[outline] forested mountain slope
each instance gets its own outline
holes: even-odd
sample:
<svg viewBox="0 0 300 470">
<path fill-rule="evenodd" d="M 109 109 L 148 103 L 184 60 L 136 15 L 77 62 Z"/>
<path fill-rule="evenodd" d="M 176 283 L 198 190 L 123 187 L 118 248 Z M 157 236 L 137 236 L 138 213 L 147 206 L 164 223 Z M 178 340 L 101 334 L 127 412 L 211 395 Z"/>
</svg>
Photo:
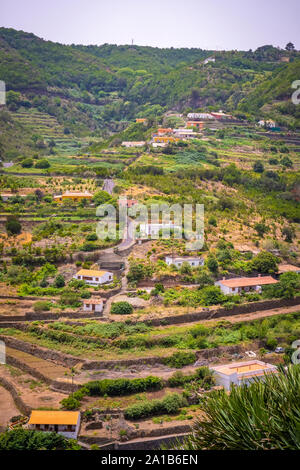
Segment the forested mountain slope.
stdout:
<svg viewBox="0 0 300 470">
<path fill-rule="evenodd" d="M 292 127 L 299 126 L 299 111 L 289 101 L 291 82 L 299 78 L 300 61 L 298 52 L 281 50 L 272 46 L 263 46 L 254 51 L 207 51 L 199 49 L 165 49 L 137 46 L 120 46 L 104 44 L 100 46 L 64 45 L 43 40 L 32 34 L 0 27 L 0 55 L 1 79 L 7 83 L 7 110 L 13 113 L 41 113 L 55 119 L 68 135 L 82 136 L 105 136 L 123 129 L 137 117 L 155 118 L 172 109 L 185 112 L 189 110 L 217 110 L 221 108 L 253 119 L 264 115 L 277 118 L 280 122 Z M 215 62 L 204 63 L 211 56 Z M 281 62 L 287 59 L 290 63 Z"/>
</svg>

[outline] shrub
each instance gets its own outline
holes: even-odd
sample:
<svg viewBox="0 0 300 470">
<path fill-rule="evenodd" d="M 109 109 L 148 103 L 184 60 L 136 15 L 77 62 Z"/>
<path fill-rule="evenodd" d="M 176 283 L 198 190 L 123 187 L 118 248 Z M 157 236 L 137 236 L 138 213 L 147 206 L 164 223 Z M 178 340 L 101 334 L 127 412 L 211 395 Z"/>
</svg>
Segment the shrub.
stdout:
<svg viewBox="0 0 300 470">
<path fill-rule="evenodd" d="M 88 241 L 96 241 L 98 238 L 96 233 L 92 233 L 88 235 L 87 234 L 86 239 Z"/>
<path fill-rule="evenodd" d="M 24 168 L 31 168 L 33 165 L 33 160 L 30 158 L 26 158 L 28 159 L 24 159 L 21 163 L 21 166 Z"/>
<path fill-rule="evenodd" d="M 55 287 L 60 288 L 64 287 L 65 285 L 65 281 L 64 277 L 60 274 L 58 274 L 55 279 L 54 284 Z"/>
<path fill-rule="evenodd" d="M 62 407 L 67 410 L 78 410 L 80 407 L 80 401 L 72 396 L 70 396 L 68 397 L 63 399 L 61 402 Z"/>
<path fill-rule="evenodd" d="M 66 291 L 62 293 L 60 297 L 60 302 L 62 305 L 74 307 L 79 307 L 81 304 L 78 293 L 77 293 L 70 291 Z"/>
<path fill-rule="evenodd" d="M 184 397 L 176 393 L 170 394 L 160 400 L 154 400 L 150 401 L 146 400 L 140 403 L 135 404 L 129 407 L 125 411 L 125 418 L 133 420 L 144 418 L 155 415 L 164 414 L 174 414 L 179 411 L 182 406 L 187 406 L 187 402 Z"/>
<path fill-rule="evenodd" d="M 196 361 L 196 357 L 195 353 L 191 352 L 190 352 L 179 351 L 174 353 L 170 356 L 163 359 L 163 363 L 169 366 L 169 367 L 180 368 L 193 363 Z"/>
<path fill-rule="evenodd" d="M 89 395 L 94 396 L 102 396 L 106 395 L 111 396 L 119 396 L 126 395 L 134 393 L 141 393 L 150 390 L 158 390 L 163 388 L 163 383 L 161 378 L 152 376 L 149 376 L 145 378 L 128 379 L 124 378 L 114 379 L 106 379 L 99 381 L 95 381 L 89 382 L 84 386 L 88 391 Z"/>
<path fill-rule="evenodd" d="M 217 225 L 217 220 L 214 216 L 210 216 L 208 220 L 208 224 L 216 227 Z"/>
<path fill-rule="evenodd" d="M 121 302 L 116 302 L 112 304 L 111 309 L 111 314 L 115 314 L 124 315 L 130 314 L 133 312 L 133 308 L 131 304 L 129 302 L 125 301 L 119 301 Z"/>
<path fill-rule="evenodd" d="M 38 161 L 37 161 L 35 165 L 35 168 L 42 169 L 46 169 L 50 167 L 50 164 L 47 159 L 42 159 Z"/>
<path fill-rule="evenodd" d="M 50 310 L 50 306 L 48 301 L 38 301 L 36 302 L 35 303 L 33 307 L 34 311 L 34 312 L 39 313 L 44 311 L 48 311 Z"/>
<path fill-rule="evenodd" d="M 272 337 L 268 337 L 266 341 L 266 346 L 267 348 L 272 350 L 275 349 L 278 344 L 278 342 L 276 338 Z"/>
<path fill-rule="evenodd" d="M 79 450 L 80 446 L 73 440 L 68 440 L 63 436 L 55 432 L 47 432 L 18 428 L 16 429 L 10 430 L 0 434 L 0 450 L 9 450 L 13 451 L 20 450 Z"/>
<path fill-rule="evenodd" d="M 14 216 L 8 216 L 7 218 L 6 225 L 5 223 L 6 230 L 9 235 L 16 235 L 21 233 L 22 228 L 21 224 L 18 219 Z"/>
</svg>

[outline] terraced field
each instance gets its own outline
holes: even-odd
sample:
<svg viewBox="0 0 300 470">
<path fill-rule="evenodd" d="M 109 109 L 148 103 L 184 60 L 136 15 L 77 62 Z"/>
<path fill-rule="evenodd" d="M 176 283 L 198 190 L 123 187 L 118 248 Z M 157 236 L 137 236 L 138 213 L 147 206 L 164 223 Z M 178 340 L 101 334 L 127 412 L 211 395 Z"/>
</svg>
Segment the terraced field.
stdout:
<svg viewBox="0 0 300 470">
<path fill-rule="evenodd" d="M 19 350 L 14 349 L 10 347 L 6 347 L 6 354 L 19 362 L 24 364 L 37 371 L 41 373 L 45 376 L 51 380 L 63 379 L 66 380 L 66 375 L 71 371 L 67 368 L 62 366 L 43 359 L 37 357 Z"/>
<path fill-rule="evenodd" d="M 24 111 L 20 111 L 18 112 L 12 113 L 13 118 L 25 128 L 43 137 L 47 141 L 53 140 L 54 141 L 59 152 L 67 153 L 72 152 L 76 153 L 82 145 L 79 139 L 74 139 L 73 135 L 65 135 L 63 126 L 59 124 L 56 118 L 48 114 L 37 111 L 32 112 Z"/>
</svg>

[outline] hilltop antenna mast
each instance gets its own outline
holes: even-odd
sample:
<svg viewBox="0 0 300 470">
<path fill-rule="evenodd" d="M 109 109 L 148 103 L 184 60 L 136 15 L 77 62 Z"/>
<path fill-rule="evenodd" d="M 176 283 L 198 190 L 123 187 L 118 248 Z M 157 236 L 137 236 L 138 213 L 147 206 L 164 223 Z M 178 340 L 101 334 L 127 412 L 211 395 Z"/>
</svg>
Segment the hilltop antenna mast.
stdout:
<svg viewBox="0 0 300 470">
<path fill-rule="evenodd" d="M 132 48 L 134 44 L 134 39 L 132 39 L 131 44 Z"/>
</svg>

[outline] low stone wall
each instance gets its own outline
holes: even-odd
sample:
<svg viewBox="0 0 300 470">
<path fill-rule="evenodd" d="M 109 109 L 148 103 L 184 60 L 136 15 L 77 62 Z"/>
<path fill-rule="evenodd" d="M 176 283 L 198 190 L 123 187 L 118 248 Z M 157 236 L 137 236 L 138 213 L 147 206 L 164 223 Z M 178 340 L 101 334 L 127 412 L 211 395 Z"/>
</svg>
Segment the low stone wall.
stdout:
<svg viewBox="0 0 300 470">
<path fill-rule="evenodd" d="M 141 365 L 152 365 L 159 364 L 163 363 L 163 358 L 157 357 L 142 357 L 144 358 L 117 360 L 96 361 L 90 360 L 85 360 L 82 365 L 81 369 L 84 370 L 107 369 L 113 369 L 116 367 L 127 367 Z"/>
<path fill-rule="evenodd" d="M 53 384 L 52 383 L 52 380 L 41 372 L 25 363 L 7 354 L 6 357 L 6 363 L 13 366 L 18 368 L 28 373 L 39 380 L 43 381 L 49 385 Z"/>
<path fill-rule="evenodd" d="M 187 435 L 187 433 L 182 434 L 174 435 L 169 435 L 156 438 L 151 438 L 148 440 L 143 439 L 139 441 L 117 442 L 115 443 L 114 448 L 116 450 L 159 450 L 162 445 L 171 446 L 178 442 L 182 442 Z"/>
<path fill-rule="evenodd" d="M 243 305 L 237 305 L 230 309 L 222 307 L 215 309 L 206 308 L 201 311 L 197 312 L 171 316 L 149 320 L 147 323 L 154 326 L 173 324 L 185 323 L 216 318 L 251 313 L 266 310 L 270 310 L 279 308 L 299 305 L 299 312 L 300 310 L 300 296 L 293 299 L 279 299 L 267 300 L 249 303 Z"/>
<path fill-rule="evenodd" d="M 0 377 L 0 383 L 11 395 L 17 408 L 19 409 L 21 413 L 27 416 L 29 416 L 31 412 L 32 408 L 30 406 L 25 404 L 25 403 L 19 395 L 17 390 L 16 389 L 13 384 L 12 384 L 6 379 L 2 377 Z"/>
</svg>

